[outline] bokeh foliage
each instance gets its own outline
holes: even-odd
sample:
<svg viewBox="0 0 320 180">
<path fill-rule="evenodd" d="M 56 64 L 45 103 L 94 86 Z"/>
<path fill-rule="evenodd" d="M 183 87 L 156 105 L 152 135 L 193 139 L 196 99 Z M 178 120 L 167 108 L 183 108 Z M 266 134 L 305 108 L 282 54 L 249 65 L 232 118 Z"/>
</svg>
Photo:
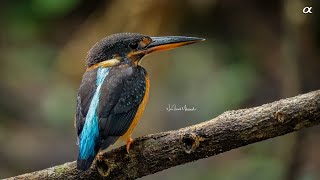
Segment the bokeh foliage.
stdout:
<svg viewBox="0 0 320 180">
<path fill-rule="evenodd" d="M 250 107 L 320 88 L 318 71 L 320 67 L 319 54 L 319 14 L 305 15 L 301 11 L 304 6 L 312 6 L 315 10 L 320 6 L 314 2 L 296 0 L 290 1 L 280 1 L 274 0 L 266 2 L 249 0 L 244 2 L 210 0 L 149 1 L 139 0 L 135 1 L 123 0 L 103 1 L 50 0 L 10 1 L 0 1 L 0 59 L 0 98 L 0 178 L 11 176 L 44 168 L 76 159 L 76 134 L 73 126 L 76 95 L 84 68 L 87 50 L 97 41 L 105 36 L 120 32 L 135 32 L 153 35 L 184 35 L 204 37 L 207 41 L 194 45 L 151 55 L 145 58 L 142 63 L 149 73 L 151 81 L 151 91 L 149 103 L 134 136 L 180 128 L 210 119 L 227 110 Z M 309 130 L 301 139 L 299 134 L 288 135 L 245 147 L 210 158 L 161 172 L 143 179 L 284 179 L 293 173 L 296 179 L 307 180 L 319 179 L 320 161 L 319 151 L 320 145 L 317 140 L 320 136 L 317 127 Z M 170 112 L 166 110 L 168 104 L 182 106 L 194 107 L 198 110 L 192 112 Z M 303 141 L 303 146 L 296 146 L 298 141 Z"/>
</svg>

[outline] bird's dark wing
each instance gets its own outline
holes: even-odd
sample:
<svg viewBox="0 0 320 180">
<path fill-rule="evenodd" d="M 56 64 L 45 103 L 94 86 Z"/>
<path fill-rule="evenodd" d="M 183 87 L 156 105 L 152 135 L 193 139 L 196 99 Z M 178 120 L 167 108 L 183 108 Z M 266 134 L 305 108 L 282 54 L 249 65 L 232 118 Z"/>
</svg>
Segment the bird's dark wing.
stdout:
<svg viewBox="0 0 320 180">
<path fill-rule="evenodd" d="M 135 116 L 140 104 L 144 98 L 146 87 L 146 83 L 145 79 L 146 73 L 143 68 L 133 68 L 133 73 L 129 75 L 125 73 L 120 73 L 116 71 L 110 71 L 109 74 L 104 82 L 105 84 L 102 86 L 98 109 L 99 125 L 100 136 L 102 141 L 103 147 L 106 147 L 113 143 L 118 137 L 124 135 L 130 126 Z M 108 143 L 108 141 L 112 142 L 112 143 Z"/>
<path fill-rule="evenodd" d="M 85 121 L 91 102 L 93 96 L 95 92 L 97 87 L 96 84 L 96 80 L 97 70 L 91 70 L 85 72 L 78 92 L 77 98 L 76 117 L 76 125 L 77 135 L 79 136 L 83 128 Z"/>
</svg>

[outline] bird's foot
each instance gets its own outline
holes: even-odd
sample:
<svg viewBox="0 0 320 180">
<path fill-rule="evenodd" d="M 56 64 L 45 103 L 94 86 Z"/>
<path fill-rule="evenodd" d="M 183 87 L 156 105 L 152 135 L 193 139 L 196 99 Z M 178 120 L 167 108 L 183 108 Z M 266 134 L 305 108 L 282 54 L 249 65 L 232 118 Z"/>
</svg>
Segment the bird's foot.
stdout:
<svg viewBox="0 0 320 180">
<path fill-rule="evenodd" d="M 130 146 L 133 141 L 133 139 L 131 137 L 127 139 L 126 150 L 129 155 Z"/>
<path fill-rule="evenodd" d="M 96 157 L 96 160 L 99 161 L 103 161 L 103 152 L 100 151 Z"/>
</svg>

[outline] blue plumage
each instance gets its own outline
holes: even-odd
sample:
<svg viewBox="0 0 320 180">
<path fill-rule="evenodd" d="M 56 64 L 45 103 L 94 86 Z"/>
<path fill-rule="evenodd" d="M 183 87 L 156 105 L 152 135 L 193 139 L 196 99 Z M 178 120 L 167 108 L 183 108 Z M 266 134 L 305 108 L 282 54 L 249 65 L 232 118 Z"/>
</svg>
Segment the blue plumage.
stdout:
<svg viewBox="0 0 320 180">
<path fill-rule="evenodd" d="M 83 160 L 87 159 L 90 157 L 95 157 L 96 153 L 97 153 L 95 149 L 96 144 L 98 136 L 99 136 L 99 127 L 98 123 L 97 110 L 99 102 L 99 99 L 101 91 L 100 90 L 103 83 L 105 79 L 109 72 L 109 68 L 105 68 L 99 67 L 97 71 L 96 84 L 97 87 L 90 104 L 85 123 L 83 127 L 83 129 L 80 135 L 79 150 L 79 158 Z"/>
</svg>

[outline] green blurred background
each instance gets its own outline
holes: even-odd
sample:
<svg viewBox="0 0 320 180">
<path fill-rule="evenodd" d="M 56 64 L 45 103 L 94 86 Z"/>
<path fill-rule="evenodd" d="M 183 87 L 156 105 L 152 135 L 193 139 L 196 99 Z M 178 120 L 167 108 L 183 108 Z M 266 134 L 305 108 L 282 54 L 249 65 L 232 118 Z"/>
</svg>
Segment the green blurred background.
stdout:
<svg viewBox="0 0 320 180">
<path fill-rule="evenodd" d="M 85 68 L 86 53 L 95 42 L 108 35 L 121 32 L 135 32 L 152 35 L 182 35 L 202 37 L 208 41 L 166 52 L 156 53 L 146 57 L 142 63 L 150 75 L 151 87 L 149 103 L 139 125 L 134 133 L 134 137 L 152 133 L 176 129 L 211 119 L 227 110 L 256 106 L 283 98 L 319 89 L 320 47 L 319 3 L 314 0 L 290 0 L 285 1 L 273 0 L 266 1 L 178 0 L 115 0 L 111 1 L 97 0 L 1 0 L 0 5 L 0 138 L 0 178 L 8 177 L 49 167 L 76 159 L 77 150 L 76 141 L 76 133 L 73 126 L 77 90 Z M 263 179 L 286 179 L 313 180 L 320 179 L 320 127 L 315 127 L 303 131 L 261 142 L 189 164 L 169 169 L 141 179 L 221 179 L 232 180 Z M 198 110 L 193 112 L 175 111 L 167 112 L 168 104 L 182 106 L 194 107 Z M 313 6 L 313 14 L 303 14 L 302 9 L 306 6 Z M 118 143 L 114 147 L 124 144 Z"/>
</svg>

